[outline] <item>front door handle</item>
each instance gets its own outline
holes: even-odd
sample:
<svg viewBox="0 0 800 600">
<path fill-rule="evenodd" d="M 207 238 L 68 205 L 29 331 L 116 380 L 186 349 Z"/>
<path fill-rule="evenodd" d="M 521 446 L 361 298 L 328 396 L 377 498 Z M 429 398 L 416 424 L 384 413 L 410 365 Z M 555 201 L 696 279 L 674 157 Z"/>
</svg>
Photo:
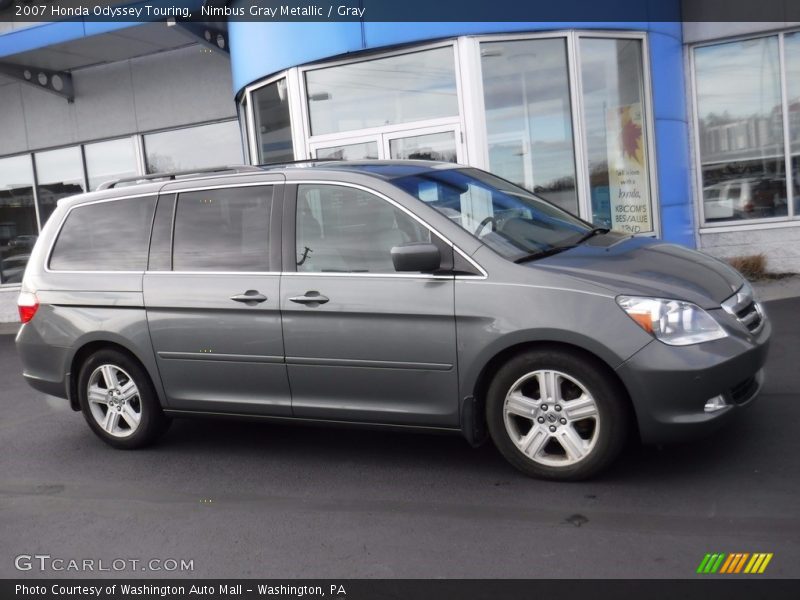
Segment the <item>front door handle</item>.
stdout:
<svg viewBox="0 0 800 600">
<path fill-rule="evenodd" d="M 328 302 L 329 298 L 316 291 L 308 291 L 302 296 L 298 296 L 290 297 L 289 300 L 298 304 L 311 305 L 320 305 Z"/>
<path fill-rule="evenodd" d="M 246 304 L 250 306 L 254 306 L 267 300 L 267 297 L 260 293 L 256 290 L 248 290 L 244 293 L 231 296 L 230 299 L 234 301 L 239 302 Z"/>
</svg>

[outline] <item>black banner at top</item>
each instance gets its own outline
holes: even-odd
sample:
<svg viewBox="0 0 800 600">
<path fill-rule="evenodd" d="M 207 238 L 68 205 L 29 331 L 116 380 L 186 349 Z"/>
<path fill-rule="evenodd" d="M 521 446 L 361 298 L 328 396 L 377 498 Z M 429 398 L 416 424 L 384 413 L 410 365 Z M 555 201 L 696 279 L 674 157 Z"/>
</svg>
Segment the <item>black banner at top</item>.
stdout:
<svg viewBox="0 0 800 600">
<path fill-rule="evenodd" d="M 70 19 L 106 22 L 147 22 L 168 19 L 214 22 L 237 21 L 360 22 L 555 22 L 572 24 L 600 22 L 753 21 L 784 23 L 800 21 L 800 0 L 367 0 L 29 0 L 0 0 L 0 22 L 43 22 Z"/>
</svg>

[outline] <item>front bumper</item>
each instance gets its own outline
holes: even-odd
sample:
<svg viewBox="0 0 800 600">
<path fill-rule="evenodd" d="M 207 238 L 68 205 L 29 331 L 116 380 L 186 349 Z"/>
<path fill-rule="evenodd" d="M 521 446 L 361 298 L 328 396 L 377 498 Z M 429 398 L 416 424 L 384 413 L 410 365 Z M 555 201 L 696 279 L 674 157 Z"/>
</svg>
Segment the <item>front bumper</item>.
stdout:
<svg viewBox="0 0 800 600">
<path fill-rule="evenodd" d="M 617 369 L 618 374 L 627 388 L 634 406 L 641 438 L 644 443 L 663 443 L 701 437 L 716 429 L 744 407 L 752 403 L 760 393 L 764 378 L 763 368 L 767 359 L 771 329 L 770 322 L 766 319 L 757 335 L 736 331 L 729 331 L 729 336 L 720 340 L 683 347 L 670 346 L 655 340 L 643 348 Z M 721 394 L 727 403 L 724 408 L 711 412 L 703 410 L 707 401 Z"/>
</svg>

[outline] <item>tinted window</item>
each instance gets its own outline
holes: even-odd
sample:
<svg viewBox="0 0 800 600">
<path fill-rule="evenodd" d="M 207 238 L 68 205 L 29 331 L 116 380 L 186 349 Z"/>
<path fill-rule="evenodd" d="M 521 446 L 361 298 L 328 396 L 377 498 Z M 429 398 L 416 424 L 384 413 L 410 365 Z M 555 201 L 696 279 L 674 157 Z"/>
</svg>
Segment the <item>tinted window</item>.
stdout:
<svg viewBox="0 0 800 600">
<path fill-rule="evenodd" d="M 145 270 L 149 237 L 155 203 L 155 197 L 146 197 L 104 202 L 78 207 L 71 210 L 58 236 L 50 262 L 50 268 L 56 270 L 117 271 L 136 271 Z"/>
<path fill-rule="evenodd" d="M 372 194 L 358 189 L 332 185 L 298 185 L 297 220 L 297 270 L 303 272 L 354 272 L 395 273 L 391 255 L 392 247 L 411 242 L 427 242 L 431 240 L 429 230 L 388 202 Z"/>
<path fill-rule="evenodd" d="M 175 223 L 173 253 L 173 269 L 177 271 L 247 271 L 260 272 L 269 271 L 268 235 L 269 231 L 269 216 L 273 191 L 271 186 L 233 188 L 186 193 L 179 195 Z"/>
</svg>

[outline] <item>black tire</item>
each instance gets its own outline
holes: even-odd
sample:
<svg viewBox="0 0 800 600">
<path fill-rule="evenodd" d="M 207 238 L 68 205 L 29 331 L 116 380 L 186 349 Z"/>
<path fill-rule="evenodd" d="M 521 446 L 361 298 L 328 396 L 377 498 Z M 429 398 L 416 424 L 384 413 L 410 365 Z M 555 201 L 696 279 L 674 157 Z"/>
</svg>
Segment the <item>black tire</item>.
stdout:
<svg viewBox="0 0 800 600">
<path fill-rule="evenodd" d="M 564 481 L 578 481 L 594 476 L 609 466 L 619 454 L 627 439 L 630 418 L 626 394 L 619 383 L 609 376 L 601 363 L 589 354 L 557 348 L 542 348 L 522 353 L 512 358 L 497 371 L 488 389 L 486 405 L 486 415 L 489 432 L 498 450 L 515 468 L 532 477 Z M 541 417 L 544 423 L 538 426 L 548 440 L 535 458 L 527 455 L 518 447 L 506 425 L 504 410 L 506 398 L 512 387 L 528 374 L 541 370 L 550 370 L 559 372 L 578 382 L 593 397 L 597 418 L 583 420 L 577 428 L 573 425 L 550 424 L 548 420 L 554 412 L 554 404 L 546 408 L 552 412 L 542 412 L 541 403 L 536 409 L 536 418 L 510 416 L 512 431 L 521 436 L 524 432 L 516 431 L 517 423 L 525 424 L 529 418 L 531 431 Z M 583 458 L 571 463 L 564 449 L 565 465 L 542 464 L 541 460 L 558 461 L 557 454 L 543 455 L 548 448 L 558 451 L 566 446 L 556 441 L 556 446 L 548 445 L 556 434 L 550 433 L 552 426 L 584 430 L 581 436 L 588 434 L 593 442 L 586 442 L 589 449 Z M 559 405 L 559 417 L 566 417 L 567 401 Z M 531 378 L 534 394 L 541 394 L 538 380 Z M 572 381 L 560 379 L 559 390 L 564 384 L 578 390 Z"/>
<path fill-rule="evenodd" d="M 79 403 L 83 414 L 89 426 L 98 437 L 111 446 L 120 449 L 135 449 L 149 445 L 165 432 L 170 423 L 170 419 L 164 415 L 152 383 L 148 375 L 138 362 L 125 353 L 110 348 L 100 350 L 89 356 L 82 364 L 79 373 L 77 386 Z M 136 386 L 138 392 L 132 401 L 139 411 L 140 417 L 137 428 L 128 435 L 123 432 L 116 436 L 106 431 L 98 422 L 92 412 L 88 396 L 89 383 L 93 373 L 103 365 L 111 365 L 127 374 Z"/>
</svg>

